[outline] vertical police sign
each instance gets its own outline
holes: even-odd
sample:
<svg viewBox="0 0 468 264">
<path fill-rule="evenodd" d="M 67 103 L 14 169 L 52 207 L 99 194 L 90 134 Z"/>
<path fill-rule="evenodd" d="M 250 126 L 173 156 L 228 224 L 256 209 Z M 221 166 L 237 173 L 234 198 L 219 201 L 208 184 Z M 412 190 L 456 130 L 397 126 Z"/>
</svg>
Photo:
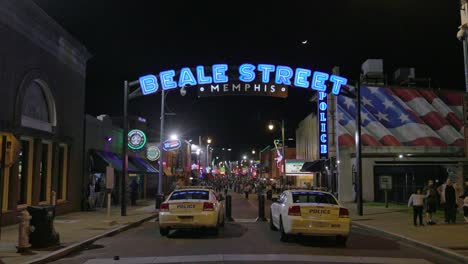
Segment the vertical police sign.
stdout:
<svg viewBox="0 0 468 264">
<path fill-rule="evenodd" d="M 318 127 L 319 149 L 318 147 L 319 153 L 319 159 L 328 159 L 328 133 L 327 135 L 328 130 L 327 115 L 328 108 L 327 97 L 327 93 L 325 92 L 319 91 L 318 94 Z"/>
</svg>

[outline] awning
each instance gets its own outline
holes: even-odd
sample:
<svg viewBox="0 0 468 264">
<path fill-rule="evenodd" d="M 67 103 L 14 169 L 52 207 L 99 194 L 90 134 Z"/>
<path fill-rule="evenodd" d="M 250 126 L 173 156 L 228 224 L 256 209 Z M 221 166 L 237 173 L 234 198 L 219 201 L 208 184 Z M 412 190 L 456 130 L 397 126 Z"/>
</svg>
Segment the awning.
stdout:
<svg viewBox="0 0 468 264">
<path fill-rule="evenodd" d="M 137 172 L 146 173 L 159 173 L 159 171 L 145 159 L 138 156 L 129 156 L 129 164 L 130 162 L 137 167 L 139 171 Z"/>
<path fill-rule="evenodd" d="M 318 172 L 322 171 L 325 160 L 314 160 L 316 161 L 309 162 L 305 162 L 302 167 L 300 171 L 303 172 Z"/>
<path fill-rule="evenodd" d="M 122 171 L 122 159 L 117 154 L 110 152 L 103 151 L 97 150 L 93 150 L 91 153 L 91 161 L 90 168 L 93 172 L 97 172 L 106 173 L 106 167 L 110 165 L 117 171 Z M 141 170 L 137 166 L 133 164 L 129 157 L 128 164 L 128 172 L 138 173 Z"/>
</svg>

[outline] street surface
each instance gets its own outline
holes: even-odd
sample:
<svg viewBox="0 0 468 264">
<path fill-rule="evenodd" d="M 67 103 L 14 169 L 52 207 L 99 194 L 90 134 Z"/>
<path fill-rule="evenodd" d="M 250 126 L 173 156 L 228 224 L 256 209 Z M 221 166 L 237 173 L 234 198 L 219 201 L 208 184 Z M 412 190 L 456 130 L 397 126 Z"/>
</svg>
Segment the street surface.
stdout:
<svg viewBox="0 0 468 264">
<path fill-rule="evenodd" d="M 167 237 L 160 237 L 157 221 L 147 222 L 137 228 L 129 230 L 113 237 L 108 237 L 97 241 L 87 249 L 69 256 L 53 263 L 62 264 L 72 264 L 85 263 L 89 264 L 120 263 L 270 263 L 279 261 L 285 263 L 293 262 L 298 263 L 454 263 L 449 260 L 429 252 L 418 249 L 411 246 L 376 236 L 363 229 L 353 227 L 346 249 L 336 246 L 333 239 L 295 239 L 287 243 L 280 242 L 278 232 L 269 230 L 268 222 L 255 222 L 258 210 L 256 206 L 257 199 L 255 195 L 251 195 L 248 201 L 238 194 L 233 193 L 233 216 L 237 222 L 227 223 L 218 236 L 208 235 L 202 232 L 186 231 L 174 231 Z M 119 256 L 120 260 L 113 260 L 114 256 Z M 267 218 L 270 212 L 266 210 Z"/>
</svg>

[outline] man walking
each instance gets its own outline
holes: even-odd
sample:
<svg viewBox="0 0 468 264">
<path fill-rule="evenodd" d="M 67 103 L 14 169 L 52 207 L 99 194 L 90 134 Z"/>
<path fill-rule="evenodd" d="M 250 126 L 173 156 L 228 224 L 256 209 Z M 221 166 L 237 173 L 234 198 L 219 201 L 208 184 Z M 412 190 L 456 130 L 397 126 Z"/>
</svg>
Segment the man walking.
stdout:
<svg viewBox="0 0 468 264">
<path fill-rule="evenodd" d="M 244 190 L 246 200 L 247 199 L 248 199 L 250 191 L 251 191 L 250 184 L 246 184 Z"/>
<path fill-rule="evenodd" d="M 132 206 L 136 205 L 136 202 L 138 194 L 138 182 L 137 184 L 136 179 L 133 179 L 130 185 L 131 195 L 131 204 Z"/>
<path fill-rule="evenodd" d="M 456 201 L 456 194 L 455 189 L 453 186 L 452 180 L 449 177 L 446 181 L 446 183 L 439 187 L 438 191 L 439 191 L 441 198 L 441 202 L 444 206 L 445 214 L 445 223 L 449 224 L 451 223 L 455 223 L 456 217 L 457 204 Z"/>
<path fill-rule="evenodd" d="M 427 195 L 426 196 L 425 202 L 426 212 L 426 222 L 428 225 L 432 225 L 437 224 L 432 220 L 432 215 L 436 212 L 437 200 L 437 193 L 435 187 L 434 189 L 434 184 L 433 180 L 429 180 L 427 185 L 424 189 L 423 194 Z"/>
</svg>

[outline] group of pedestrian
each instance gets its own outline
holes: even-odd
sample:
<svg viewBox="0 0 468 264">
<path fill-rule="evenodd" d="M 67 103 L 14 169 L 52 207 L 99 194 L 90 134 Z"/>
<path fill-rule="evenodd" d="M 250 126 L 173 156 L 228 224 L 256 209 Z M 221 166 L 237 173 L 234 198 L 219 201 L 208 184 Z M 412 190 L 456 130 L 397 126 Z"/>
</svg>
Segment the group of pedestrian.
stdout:
<svg viewBox="0 0 468 264">
<path fill-rule="evenodd" d="M 423 209 L 426 213 L 426 225 L 433 225 L 437 223 L 433 219 L 433 215 L 437 210 L 438 206 L 444 209 L 444 219 L 446 224 L 455 224 L 457 211 L 458 207 L 463 207 L 464 218 L 467 223 L 468 221 L 468 179 L 465 183 L 463 190 L 461 190 L 455 186 L 450 178 L 447 178 L 446 182 L 437 188 L 434 185 L 434 181 L 430 179 L 422 191 L 419 187 L 415 193 L 410 196 L 408 203 L 408 207 L 413 206 L 413 224 L 417 227 L 419 219 L 419 226 L 424 226 L 423 219 Z"/>
</svg>

